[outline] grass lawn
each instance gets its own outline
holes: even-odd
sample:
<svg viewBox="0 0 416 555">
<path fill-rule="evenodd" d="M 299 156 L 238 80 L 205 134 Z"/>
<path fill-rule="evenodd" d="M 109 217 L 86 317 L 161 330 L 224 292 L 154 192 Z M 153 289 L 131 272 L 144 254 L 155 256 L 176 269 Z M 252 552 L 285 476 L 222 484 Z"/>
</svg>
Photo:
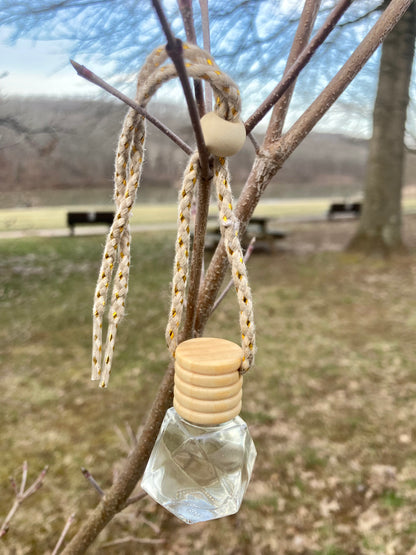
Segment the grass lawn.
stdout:
<svg viewBox="0 0 416 555">
<path fill-rule="evenodd" d="M 323 555 L 416 553 L 416 384 L 415 347 L 416 311 L 416 218 L 405 225 L 411 247 L 409 254 L 388 260 L 365 259 L 339 251 L 354 223 L 298 225 L 276 254 L 255 253 L 249 262 L 258 329 L 257 367 L 245 378 L 243 417 L 248 423 L 258 451 L 254 473 L 242 508 L 236 516 L 194 526 L 184 525 L 147 498 L 124 512 L 109 525 L 89 553 L 131 554 L 300 554 Z M 0 241 L 0 344 L 2 393 L 0 407 L 1 453 L 0 478 L 0 519 L 7 514 L 14 496 L 7 477 L 17 474 L 24 459 L 29 462 L 29 482 L 46 463 L 50 468 L 43 488 L 20 508 L 0 549 L 0 553 L 45 554 L 52 550 L 71 511 L 80 522 L 98 499 L 79 469 L 86 466 L 105 490 L 126 452 L 125 440 L 129 426 L 136 432 L 146 412 L 168 361 L 164 337 L 175 232 L 134 233 L 132 244 L 132 270 L 126 317 L 120 327 L 110 387 L 105 392 L 89 380 L 92 301 L 104 237 L 26 238 Z M 206 333 L 236 340 L 238 336 L 238 309 L 232 291 L 210 321 Z M 107 543 L 130 535 L 161 543 L 124 544 L 106 548 Z"/>
<path fill-rule="evenodd" d="M 66 215 L 68 211 L 84 211 L 89 212 L 114 210 L 113 205 L 107 204 L 102 205 L 94 204 L 86 205 L 70 205 L 21 208 L 12 208 L 0 209 L 0 232 L 24 231 L 29 232 L 39 230 L 66 229 Z M 313 199 L 286 199 L 261 202 L 256 209 L 255 215 L 273 218 L 292 218 L 325 217 L 330 204 L 333 199 L 329 198 L 315 198 Z M 169 223 L 176 224 L 177 210 L 176 204 L 140 204 L 139 198 L 133 210 L 131 221 L 132 225 L 164 224 Z M 403 200 L 403 210 L 407 212 L 416 210 L 416 198 L 408 197 Z M 218 211 L 213 203 L 210 209 L 210 214 L 215 215 Z"/>
</svg>

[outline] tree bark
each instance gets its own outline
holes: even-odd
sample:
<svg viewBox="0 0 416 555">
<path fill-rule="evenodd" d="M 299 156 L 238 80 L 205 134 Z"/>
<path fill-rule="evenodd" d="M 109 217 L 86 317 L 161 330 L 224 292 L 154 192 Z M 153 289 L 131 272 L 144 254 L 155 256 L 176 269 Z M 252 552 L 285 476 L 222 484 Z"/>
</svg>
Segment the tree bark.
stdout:
<svg viewBox="0 0 416 555">
<path fill-rule="evenodd" d="M 378 86 L 373 115 L 373 133 L 370 144 L 366 176 L 363 209 L 357 231 L 348 248 L 368 253 L 376 253 L 387 254 L 404 249 L 401 230 L 402 224 L 401 201 L 405 149 L 404 138 L 407 108 L 409 101 L 409 87 L 414 53 L 416 33 L 416 7 L 413 2 L 407 11 L 383 43 L 380 64 Z"/>
</svg>

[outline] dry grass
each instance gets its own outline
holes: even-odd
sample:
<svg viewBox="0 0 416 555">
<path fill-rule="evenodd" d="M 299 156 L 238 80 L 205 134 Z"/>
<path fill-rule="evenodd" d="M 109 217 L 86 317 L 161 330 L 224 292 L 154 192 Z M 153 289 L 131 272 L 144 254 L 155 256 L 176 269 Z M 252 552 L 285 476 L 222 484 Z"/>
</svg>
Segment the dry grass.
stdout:
<svg viewBox="0 0 416 555">
<path fill-rule="evenodd" d="M 254 474 L 240 513 L 230 518 L 186 527 L 148 499 L 117 517 L 89 552 L 116 554 L 259 554 L 362 555 L 416 553 L 416 445 L 416 377 L 414 352 L 416 320 L 416 219 L 406 220 L 406 236 L 410 254 L 389 260 L 365 259 L 341 251 L 353 229 L 351 222 L 297 225 L 276 254 L 255 253 L 248 264 L 256 303 L 259 350 L 256 369 L 246 379 L 243 417 L 248 421 L 258 452 Z M 2 351 L 2 401 L 0 407 L 2 462 L 0 469 L 0 514 L 5 515 L 13 498 L 6 479 L 27 459 L 31 476 L 47 463 L 51 466 L 44 488 L 23 506 L 3 543 L 3 553 L 47 553 L 54 545 L 67 516 L 75 510 L 79 520 L 97 501 L 78 469 L 86 465 L 105 489 L 124 451 L 114 426 L 138 428 L 167 362 L 163 339 L 173 241 L 172 233 L 134 235 L 132 279 L 127 318 L 121 328 L 111 387 L 103 392 L 89 382 L 90 310 L 102 239 L 86 237 L 0 241 L 2 311 L 0 315 L 0 343 Z M 237 304 L 231 292 L 210 322 L 207 333 L 237 338 Z M 129 536 L 163 543 L 126 543 L 106 548 L 106 543 Z"/>
</svg>

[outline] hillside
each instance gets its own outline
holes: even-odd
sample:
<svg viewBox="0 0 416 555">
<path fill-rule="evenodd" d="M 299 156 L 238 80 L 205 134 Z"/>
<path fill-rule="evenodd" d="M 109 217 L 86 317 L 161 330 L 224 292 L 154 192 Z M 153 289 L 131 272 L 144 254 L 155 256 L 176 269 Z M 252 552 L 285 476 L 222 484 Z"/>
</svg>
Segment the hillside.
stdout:
<svg viewBox="0 0 416 555">
<path fill-rule="evenodd" d="M 72 99 L 59 100 L 44 98 L 10 98 L 0 103 L 0 121 L 7 124 L 0 127 L 0 193 L 2 206 L 27 206 L 60 203 L 110 202 L 112 194 L 112 178 L 114 151 L 126 107 L 113 101 L 96 101 Z M 297 150 L 268 188 L 265 197 L 349 196 L 361 191 L 367 153 L 367 141 L 352 139 L 341 135 L 327 134 L 311 134 Z M 177 186 L 187 157 L 157 130 L 150 125 L 141 197 L 144 202 L 153 200 L 170 201 L 175 199 Z M 149 109 L 188 142 L 192 142 L 191 131 L 182 107 L 152 104 Z M 248 140 L 244 149 L 231 160 L 235 192 L 242 186 L 254 156 L 251 144 Z M 416 184 L 416 157 L 409 155 L 405 183 Z"/>
</svg>

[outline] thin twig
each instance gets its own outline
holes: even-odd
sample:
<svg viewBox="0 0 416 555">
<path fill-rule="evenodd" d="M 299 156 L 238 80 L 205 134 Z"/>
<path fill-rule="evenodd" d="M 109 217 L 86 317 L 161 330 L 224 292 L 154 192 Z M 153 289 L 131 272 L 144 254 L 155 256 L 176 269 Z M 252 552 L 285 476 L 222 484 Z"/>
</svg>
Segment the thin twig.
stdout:
<svg viewBox="0 0 416 555">
<path fill-rule="evenodd" d="M 190 85 L 184 62 L 182 42 L 173 35 L 163 9 L 159 0 L 151 0 L 167 40 L 166 50 L 175 66 L 182 86 L 188 109 L 196 141 L 199 154 L 201 169 L 203 174 L 207 175 L 209 170 L 209 155 L 204 140 L 200 123 L 199 113 Z"/>
<path fill-rule="evenodd" d="M 61 547 L 68 532 L 70 527 L 74 521 L 75 519 L 75 513 L 72 513 L 68 518 L 60 536 L 56 545 L 51 555 L 57 555 L 58 552 Z"/>
<path fill-rule="evenodd" d="M 81 471 L 84 476 L 90 483 L 100 496 L 102 498 L 105 494 L 104 490 L 100 487 L 98 483 L 92 475 L 86 468 L 82 467 Z"/>
<path fill-rule="evenodd" d="M 160 526 L 156 524 L 150 520 L 143 516 L 143 514 L 140 514 L 139 517 L 139 521 L 146 525 L 150 527 L 156 535 L 160 535 L 161 530 Z"/>
<path fill-rule="evenodd" d="M 295 62 L 309 42 L 310 38 L 316 19 L 321 4 L 321 0 L 306 0 L 302 11 L 285 67 L 284 76 L 288 73 Z M 291 85 L 275 104 L 272 113 L 265 137 L 264 146 L 267 149 L 270 144 L 278 140 L 281 136 L 297 79 L 295 79 Z"/>
<path fill-rule="evenodd" d="M 15 481 L 14 477 L 10 477 L 10 482 L 13 489 L 15 493 L 15 495 L 18 495 L 18 490 L 16 480 Z"/>
<path fill-rule="evenodd" d="M 137 444 L 137 437 L 129 423 L 126 423 L 125 426 L 128 439 L 128 443 L 130 444 L 130 448 L 133 449 Z"/>
<path fill-rule="evenodd" d="M 278 149 L 285 152 L 285 159 L 289 156 L 334 103 L 364 66 L 378 47 L 400 19 L 413 0 L 392 0 L 373 27 L 326 87 L 284 135 L 278 145 Z"/>
<path fill-rule="evenodd" d="M 192 93 L 184 62 L 182 44 L 180 40 L 174 37 L 159 0 L 151 0 L 159 19 L 167 40 L 166 49 L 174 64 L 184 92 L 198 150 L 201 170 L 201 179 L 198 194 L 198 207 L 196 220 L 188 289 L 186 311 L 184 324 L 179 341 L 192 337 L 196 315 L 196 307 L 201 279 L 204 253 L 204 248 L 209 209 L 211 177 L 209 163 L 210 158 L 204 140 L 200 123 L 198 108 Z"/>
<path fill-rule="evenodd" d="M 203 46 L 204 50 L 210 53 L 211 52 L 210 31 L 209 11 L 208 4 L 208 0 L 199 0 L 200 9 L 201 15 L 202 28 L 203 38 Z M 205 81 L 205 101 L 206 111 L 209 112 L 212 110 L 212 89 L 209 83 Z"/>
<path fill-rule="evenodd" d="M 192 0 L 177 0 L 178 6 L 183 20 L 187 41 L 192 44 L 197 44 L 197 40 L 194 22 Z M 205 105 L 203 87 L 200 79 L 194 79 L 194 85 L 195 97 L 198 108 L 199 116 L 202 117 L 205 113 Z"/>
<path fill-rule="evenodd" d="M 25 461 L 22 466 L 22 477 L 20 486 L 18 489 L 14 478 L 11 479 L 12 487 L 15 493 L 15 499 L 11 508 L 0 528 L 0 538 L 6 535 L 9 529 L 10 522 L 20 506 L 26 499 L 38 491 L 43 484 L 48 468 L 46 465 L 32 485 L 25 490 L 28 470 L 27 462 Z"/>
<path fill-rule="evenodd" d="M 25 490 L 27 479 L 28 470 L 28 466 L 27 461 L 25 461 L 23 462 L 22 471 L 22 476 L 19 494 L 21 496 L 23 495 Z"/>
<path fill-rule="evenodd" d="M 249 117 L 245 123 L 247 133 L 250 133 L 253 129 L 264 117 L 297 78 L 302 69 L 304 68 L 320 46 L 331 32 L 340 18 L 354 0 L 340 0 L 330 13 L 322 26 L 314 36 L 291 67 L 285 74 L 280 82 L 267 97 L 254 113 Z"/>
<path fill-rule="evenodd" d="M 226 286 L 220 295 L 219 295 L 214 304 L 211 311 L 211 314 L 215 311 L 224 299 L 228 292 L 231 288 L 233 284 L 234 283 L 232 279 L 231 279 Z M 256 237 L 254 235 L 250 241 L 243 259 L 245 264 L 248 261 L 254 249 L 255 241 L 256 241 Z"/>
<path fill-rule="evenodd" d="M 114 428 L 117 435 L 122 445 L 124 450 L 127 454 L 131 451 L 131 447 L 129 442 L 126 438 L 121 430 L 118 426 L 115 426 Z"/>
<path fill-rule="evenodd" d="M 147 496 L 147 492 L 143 491 L 135 496 L 131 497 L 126 501 L 125 505 L 126 507 L 139 501 Z"/>
<path fill-rule="evenodd" d="M 260 145 L 257 140 L 253 134 L 254 133 L 249 133 L 248 136 L 254 148 L 256 154 L 259 154 L 260 150 Z"/>
<path fill-rule="evenodd" d="M 26 499 L 30 496 L 37 492 L 43 485 L 44 479 L 48 470 L 48 466 L 45 466 L 37 478 L 32 484 L 24 493 L 24 498 Z"/>
<path fill-rule="evenodd" d="M 109 84 L 86 67 L 72 60 L 69 60 L 79 76 L 98 86 L 123 102 L 135 110 L 142 115 L 184 151 L 188 155 L 192 154 L 193 149 L 175 133 L 159 120 L 148 112 L 136 102 L 128 97 L 117 89 Z"/>
<path fill-rule="evenodd" d="M 114 426 L 115 431 L 117 435 L 127 454 L 131 452 L 131 451 L 137 444 L 137 437 L 134 433 L 130 425 L 127 422 L 125 425 L 126 432 L 126 436 L 118 426 Z"/>
</svg>

